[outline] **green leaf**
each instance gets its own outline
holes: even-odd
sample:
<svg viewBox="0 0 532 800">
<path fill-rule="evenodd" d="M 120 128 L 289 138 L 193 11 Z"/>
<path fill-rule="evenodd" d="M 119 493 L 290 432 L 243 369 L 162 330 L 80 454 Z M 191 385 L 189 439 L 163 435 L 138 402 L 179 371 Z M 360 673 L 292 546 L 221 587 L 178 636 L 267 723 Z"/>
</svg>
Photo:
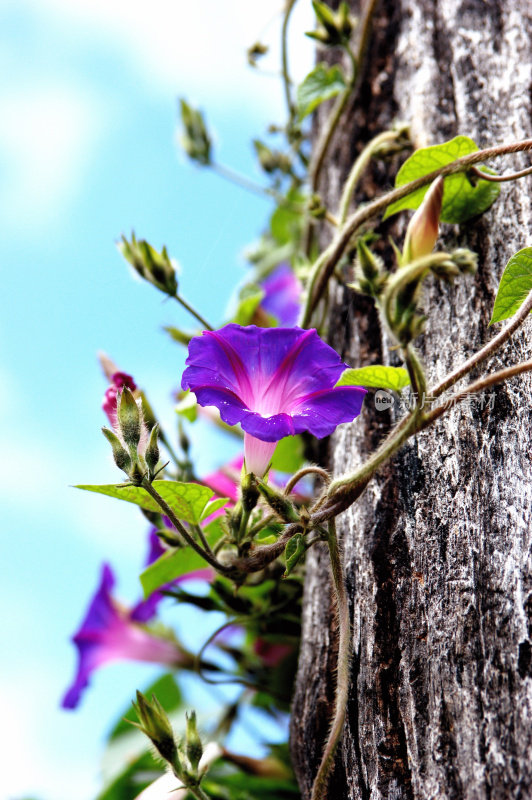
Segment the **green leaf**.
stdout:
<svg viewBox="0 0 532 800">
<path fill-rule="evenodd" d="M 473 187 L 464 172 L 446 177 L 444 183 L 443 203 L 440 218 L 443 223 L 461 223 L 487 210 L 499 196 L 500 186 L 496 183 L 479 180 Z M 402 186 L 479 149 L 473 140 L 465 136 L 458 136 L 448 142 L 417 150 L 404 163 L 397 174 L 395 182 L 396 187 Z M 428 185 L 389 205 L 384 215 L 384 219 L 404 209 L 418 209 L 429 187 Z M 483 168 L 488 174 L 496 174 L 492 169 Z"/>
<path fill-rule="evenodd" d="M 503 272 L 497 293 L 490 325 L 512 317 L 517 312 L 532 289 L 532 247 L 526 247 L 519 251 L 510 258 Z"/>
<path fill-rule="evenodd" d="M 224 507 L 229 501 L 229 498 L 225 497 L 221 497 L 211 501 L 206 505 L 201 517 L 201 521 L 202 521 L 219 509 Z"/>
<path fill-rule="evenodd" d="M 297 103 L 299 116 L 299 120 L 302 120 L 323 102 L 336 96 L 346 88 L 346 82 L 341 70 L 336 64 L 328 69 L 326 63 L 320 63 L 309 73 L 298 87 L 297 92 Z"/>
<path fill-rule="evenodd" d="M 193 337 L 198 334 L 185 331 L 173 326 L 164 326 L 163 328 L 171 337 L 175 341 L 187 347 Z"/>
<path fill-rule="evenodd" d="M 357 369 L 346 369 L 342 374 L 336 386 L 361 386 L 375 388 L 387 389 L 399 391 L 410 384 L 410 380 L 406 369 L 398 367 L 392 367 L 380 365 L 373 365 Z"/>
<path fill-rule="evenodd" d="M 153 486 L 160 495 L 171 507 L 179 519 L 196 524 L 200 522 L 204 509 L 213 494 L 212 489 L 195 483 L 184 483 L 172 481 L 154 481 Z M 152 511 L 161 512 L 160 508 L 155 501 L 143 488 L 126 484 L 112 485 L 78 485 L 74 487 L 130 502 Z"/>
<path fill-rule="evenodd" d="M 148 598 L 151 594 L 162 586 L 189 572 L 208 567 L 204 559 L 190 547 L 168 550 L 140 574 L 140 580 L 144 593 L 144 597 Z M 211 531 L 206 533 L 206 539 L 212 547 L 220 537 L 220 530 L 217 526 Z"/>
<path fill-rule="evenodd" d="M 195 422 L 197 418 L 198 408 L 196 397 L 190 390 L 186 390 L 184 393 L 180 394 L 179 399 L 175 407 L 175 410 L 177 414 L 185 418 L 191 422 Z"/>
<path fill-rule="evenodd" d="M 305 539 L 303 535 L 298 533 L 289 539 L 289 540 L 285 548 L 285 553 L 286 569 L 283 577 L 287 577 L 295 567 L 305 552 Z"/>
<path fill-rule="evenodd" d="M 123 771 L 98 795 L 97 800 L 130 800 L 138 795 L 140 791 L 162 774 L 160 765 L 150 752 L 145 752 L 134 760 L 130 759 L 125 765 Z"/>
<path fill-rule="evenodd" d="M 245 326 L 251 323 L 253 316 L 265 294 L 264 290 L 256 284 L 248 284 L 243 287 L 239 293 L 237 309 L 232 321 L 238 325 Z"/>
<path fill-rule="evenodd" d="M 304 219 L 304 205 L 305 199 L 303 195 L 295 190 L 292 190 L 287 193 L 285 200 L 275 210 L 270 219 L 270 227 L 272 236 L 276 242 L 280 245 L 290 244 L 294 250 L 299 240 Z"/>
<path fill-rule="evenodd" d="M 286 437 L 278 442 L 272 460 L 272 468 L 277 471 L 289 473 L 294 473 L 301 467 L 304 462 L 303 449 L 303 443 L 302 438 L 298 435 Z"/>
</svg>

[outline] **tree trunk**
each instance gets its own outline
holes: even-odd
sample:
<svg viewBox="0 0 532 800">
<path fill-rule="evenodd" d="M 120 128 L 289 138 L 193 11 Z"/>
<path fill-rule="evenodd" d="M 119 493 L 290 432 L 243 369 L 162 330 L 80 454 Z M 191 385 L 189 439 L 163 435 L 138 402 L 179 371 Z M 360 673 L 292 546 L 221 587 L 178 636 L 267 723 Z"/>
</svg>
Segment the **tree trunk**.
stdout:
<svg viewBox="0 0 532 800">
<path fill-rule="evenodd" d="M 394 798 L 532 798 L 532 490 L 530 376 L 523 376 L 455 408 L 430 429 L 412 439 L 370 484 L 361 499 L 338 520 L 352 611 L 353 636 L 350 697 L 345 728 L 329 790 L 331 800 Z M 471 136 L 480 148 L 530 136 L 532 28 L 530 0 L 381 0 L 377 7 L 363 81 L 357 102 L 336 136 L 320 190 L 330 209 L 336 209 L 343 179 L 362 144 L 397 118 L 409 122 L 415 146 L 434 144 L 461 134 Z M 479 254 L 478 273 L 451 286 L 434 282 L 427 288 L 425 306 L 428 316 L 426 334 L 417 341 L 433 384 L 494 335 L 488 324 L 500 275 L 511 254 L 532 243 L 531 179 L 504 185 L 497 203 L 484 216 L 464 226 L 443 226 L 443 241 L 447 247 L 468 246 Z M 307 563 L 302 646 L 293 710 L 292 752 L 304 799 L 308 798 L 332 712 L 336 650 L 336 623 L 330 593 L 330 575 L 326 553 L 311 549 Z M 331 341 L 352 366 L 397 362 L 370 302 L 343 287 L 332 288 Z M 328 461 L 335 475 L 355 470 L 402 411 L 377 412 L 370 393 L 360 419 L 339 429 L 330 441 Z M 485 368 L 492 370 L 530 357 L 532 334 L 529 322 Z M 381 162 L 374 166 L 358 200 L 391 184 Z M 497 170 L 510 173 L 527 165 L 527 157 L 515 156 L 497 160 Z M 319 133 L 327 109 L 321 108 L 316 125 Z"/>
</svg>

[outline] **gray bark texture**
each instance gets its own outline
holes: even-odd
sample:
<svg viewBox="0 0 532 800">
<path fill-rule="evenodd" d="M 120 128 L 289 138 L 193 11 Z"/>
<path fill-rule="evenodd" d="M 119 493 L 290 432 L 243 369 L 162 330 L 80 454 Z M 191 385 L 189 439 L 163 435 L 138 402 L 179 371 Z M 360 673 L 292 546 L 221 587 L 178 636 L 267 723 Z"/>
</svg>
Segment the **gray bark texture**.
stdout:
<svg viewBox="0 0 532 800">
<path fill-rule="evenodd" d="M 532 798 L 532 515 L 531 378 L 527 374 L 490 390 L 484 400 L 464 402 L 406 445 L 369 485 L 361 499 L 338 519 L 352 613 L 351 687 L 344 733 L 329 786 L 329 800 Z M 363 143 L 397 119 L 409 121 L 416 146 L 435 144 L 463 133 L 484 147 L 531 136 L 532 9 L 529 0 L 381 0 L 376 9 L 372 40 L 358 99 L 335 137 L 319 191 L 334 212 L 347 171 Z M 488 213 L 464 226 L 442 226 L 442 240 L 447 247 L 468 246 L 479 254 L 479 272 L 452 285 L 432 282 L 426 292 L 427 332 L 417 342 L 433 385 L 495 334 L 488 324 L 500 275 L 511 254 L 532 243 L 532 180 L 528 178 L 502 187 L 500 198 Z M 314 549 L 308 554 L 302 644 L 294 701 L 291 737 L 293 757 L 303 796 L 308 799 L 332 713 L 337 636 L 327 553 Z M 398 363 L 370 302 L 339 285 L 333 288 L 330 340 L 349 364 Z M 378 412 L 369 393 L 360 419 L 336 431 L 323 458 L 336 476 L 354 470 L 380 441 L 402 411 Z M 530 321 L 486 366 L 491 371 L 531 357 L 532 325 Z M 395 170 L 377 161 L 360 192 L 359 201 L 390 186 Z M 491 163 L 501 172 L 516 171 L 531 162 L 520 154 Z M 400 236 L 404 220 L 382 230 Z M 315 133 L 324 123 L 326 108 L 319 109 Z M 322 245 L 331 235 L 323 230 Z M 319 60 L 332 58 L 322 51 Z"/>
</svg>

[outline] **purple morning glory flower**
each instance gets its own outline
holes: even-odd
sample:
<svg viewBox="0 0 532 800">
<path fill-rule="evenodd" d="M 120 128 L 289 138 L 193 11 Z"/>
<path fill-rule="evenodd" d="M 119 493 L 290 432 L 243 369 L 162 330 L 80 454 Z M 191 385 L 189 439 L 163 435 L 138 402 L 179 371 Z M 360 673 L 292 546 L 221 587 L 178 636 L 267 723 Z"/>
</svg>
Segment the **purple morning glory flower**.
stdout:
<svg viewBox="0 0 532 800">
<path fill-rule="evenodd" d="M 195 392 L 199 405 L 216 405 L 223 421 L 230 425 L 240 423 L 244 431 L 245 458 L 247 470 L 261 476 L 267 471 L 277 441 L 287 436 L 307 431 L 319 438 L 330 435 L 340 423 L 352 421 L 360 412 L 366 390 L 359 387 L 335 387 L 336 383 L 347 366 L 333 349 L 320 339 L 316 331 L 297 328 L 263 328 L 230 324 L 217 331 L 207 331 L 191 340 L 181 387 Z"/>
<path fill-rule="evenodd" d="M 72 639 L 78 650 L 78 667 L 75 679 L 63 697 L 62 704 L 63 708 L 72 709 L 76 707 L 93 671 L 108 661 L 123 659 L 130 659 L 163 664 L 173 668 L 187 663 L 191 658 L 176 643 L 150 633 L 146 628 L 133 618 L 133 612 L 121 608 L 111 594 L 115 582 L 113 573 L 109 565 L 103 564 L 100 584 L 90 604 L 86 615 L 79 629 Z"/>
<path fill-rule="evenodd" d="M 277 267 L 260 283 L 266 294 L 260 304 L 262 309 L 276 318 L 280 325 L 290 327 L 295 325 L 298 319 L 301 303 L 302 285 L 288 264 L 282 263 Z"/>
</svg>

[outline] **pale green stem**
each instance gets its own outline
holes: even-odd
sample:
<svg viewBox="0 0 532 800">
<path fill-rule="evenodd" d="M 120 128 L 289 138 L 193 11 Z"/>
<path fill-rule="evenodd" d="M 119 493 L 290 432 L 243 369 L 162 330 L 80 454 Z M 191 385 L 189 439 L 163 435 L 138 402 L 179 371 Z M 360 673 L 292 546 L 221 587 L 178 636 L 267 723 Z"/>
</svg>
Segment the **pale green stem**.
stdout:
<svg viewBox="0 0 532 800">
<path fill-rule="evenodd" d="M 413 345 L 410 342 L 403 351 L 406 364 L 410 379 L 411 384 L 415 394 L 417 407 L 421 407 L 426 399 L 427 393 L 427 387 L 425 371 L 421 361 Z"/>
<path fill-rule="evenodd" d="M 317 474 L 327 486 L 330 482 L 330 476 L 327 471 L 319 467 L 312 465 L 310 465 L 302 468 L 291 477 L 284 488 L 284 494 L 289 495 L 292 490 L 299 481 L 308 474 Z"/>
<path fill-rule="evenodd" d="M 419 411 L 415 410 L 403 418 L 399 424 L 394 428 L 379 448 L 358 471 L 353 474 L 336 480 L 330 485 L 328 493 L 331 504 L 345 493 L 349 493 L 355 490 L 360 486 L 367 483 L 383 463 L 394 454 L 411 435 L 416 432 L 419 420 Z"/>
<path fill-rule="evenodd" d="M 451 260 L 451 254 L 442 252 L 436 252 L 418 259 L 398 269 L 390 278 L 387 284 L 383 301 L 383 308 L 386 321 L 391 332 L 394 333 L 394 301 L 401 290 L 408 284 L 416 280 L 421 280 L 431 267 L 446 263 Z"/>
<path fill-rule="evenodd" d="M 328 522 L 328 545 L 335 596 L 337 605 L 339 638 L 336 677 L 337 681 L 335 697 L 335 711 L 327 741 L 322 756 L 320 765 L 312 787 L 311 800 L 325 800 L 328 780 L 333 766 L 335 753 L 344 727 L 350 680 L 351 628 L 348 602 L 334 519 Z"/>
<path fill-rule="evenodd" d="M 203 328 L 210 331 L 214 330 L 214 328 L 180 295 L 176 293 L 173 297 L 174 297 L 176 301 L 192 315 L 200 324 Z"/>
<path fill-rule="evenodd" d="M 339 206 L 338 217 L 339 224 L 343 225 L 346 221 L 348 215 L 350 202 L 356 188 L 361 178 L 368 166 L 376 151 L 386 142 L 394 141 L 399 135 L 399 131 L 385 131 L 372 139 L 364 148 L 354 163 L 344 186 Z"/>
<path fill-rule="evenodd" d="M 295 108 L 291 94 L 291 80 L 289 75 L 288 58 L 288 43 L 287 39 L 289 19 L 294 6 L 297 0 L 287 0 L 283 19 L 281 35 L 281 47 L 282 69 L 282 74 L 285 97 L 290 120 L 289 125 L 291 124 L 295 114 Z"/>
</svg>

